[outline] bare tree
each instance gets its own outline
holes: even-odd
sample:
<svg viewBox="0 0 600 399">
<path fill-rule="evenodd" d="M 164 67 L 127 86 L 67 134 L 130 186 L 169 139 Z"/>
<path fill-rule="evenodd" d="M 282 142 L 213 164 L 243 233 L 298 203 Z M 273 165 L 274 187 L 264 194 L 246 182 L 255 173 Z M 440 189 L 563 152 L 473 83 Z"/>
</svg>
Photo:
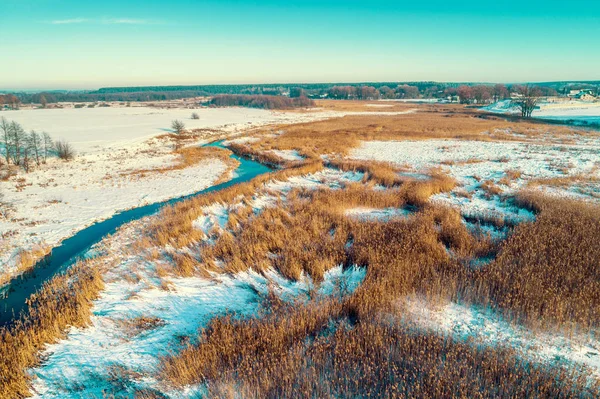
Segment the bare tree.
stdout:
<svg viewBox="0 0 600 399">
<path fill-rule="evenodd" d="M 3 116 L 0 120 L 0 129 L 2 134 L 2 138 L 4 146 L 5 154 L 4 154 L 7 165 L 10 163 L 10 154 L 11 132 L 11 124 Z"/>
<path fill-rule="evenodd" d="M 43 95 L 41 95 L 40 98 L 40 102 L 42 107 L 45 108 L 47 107 L 47 104 L 48 102 L 45 96 Z"/>
<path fill-rule="evenodd" d="M 191 119 L 197 120 L 200 119 L 198 113 L 194 112 L 193 114 L 192 112 Z"/>
<path fill-rule="evenodd" d="M 68 161 L 73 159 L 75 155 L 75 151 L 71 144 L 64 140 L 60 140 L 55 143 L 55 147 L 58 157 L 63 160 Z"/>
<path fill-rule="evenodd" d="M 44 153 L 43 162 L 46 163 L 48 157 L 54 146 L 54 145 L 53 141 L 51 137 L 47 132 L 43 132 L 42 135 L 43 149 Z"/>
<path fill-rule="evenodd" d="M 33 130 L 32 130 L 29 136 L 28 145 L 31 155 L 35 160 L 37 166 L 41 165 L 40 164 L 40 158 L 41 160 L 40 154 L 42 150 L 42 138 L 40 134 Z"/>
<path fill-rule="evenodd" d="M 514 100 L 513 99 L 514 104 L 520 109 L 522 117 L 527 118 L 531 118 L 532 114 L 538 103 L 541 92 L 538 87 L 531 87 L 528 85 L 519 87 L 518 92 L 521 96 Z"/>
<path fill-rule="evenodd" d="M 26 136 L 27 139 L 24 144 L 21 148 L 20 153 L 21 151 L 21 159 L 20 164 L 26 172 L 27 174 L 30 170 L 32 159 L 31 160 L 32 155 L 32 151 L 30 142 L 29 141 L 29 136 Z"/>
<path fill-rule="evenodd" d="M 26 146 L 28 136 L 23 127 L 15 121 L 11 122 L 10 135 L 10 140 L 9 147 L 11 150 L 11 155 L 14 165 L 21 165 L 21 161 L 24 149 Z"/>
<path fill-rule="evenodd" d="M 171 128 L 178 134 L 182 134 L 185 130 L 185 126 L 183 122 L 179 120 L 174 120 L 172 123 Z"/>
</svg>

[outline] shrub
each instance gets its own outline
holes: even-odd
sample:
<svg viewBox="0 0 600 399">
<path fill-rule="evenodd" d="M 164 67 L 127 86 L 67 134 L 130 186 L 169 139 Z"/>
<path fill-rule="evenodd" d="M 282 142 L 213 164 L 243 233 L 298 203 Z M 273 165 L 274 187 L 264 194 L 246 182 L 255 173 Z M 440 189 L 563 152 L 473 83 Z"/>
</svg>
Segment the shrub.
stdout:
<svg viewBox="0 0 600 399">
<path fill-rule="evenodd" d="M 194 112 L 193 114 L 192 112 L 191 119 L 196 120 L 200 119 L 199 115 L 197 114 L 199 113 Z"/>
<path fill-rule="evenodd" d="M 182 121 L 178 120 L 173 120 L 171 126 L 172 130 L 178 134 L 182 134 L 185 130 L 185 125 Z"/>
<path fill-rule="evenodd" d="M 58 157 L 63 160 L 67 161 L 72 160 L 75 156 L 75 151 L 71 144 L 65 140 L 60 140 L 55 143 L 55 147 L 57 154 Z"/>
</svg>

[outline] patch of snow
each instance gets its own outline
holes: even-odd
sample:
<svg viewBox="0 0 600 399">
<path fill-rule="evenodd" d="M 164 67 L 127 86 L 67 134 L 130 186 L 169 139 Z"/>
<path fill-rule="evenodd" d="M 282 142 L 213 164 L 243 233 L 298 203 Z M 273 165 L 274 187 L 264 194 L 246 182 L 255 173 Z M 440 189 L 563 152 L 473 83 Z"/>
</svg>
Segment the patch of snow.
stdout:
<svg viewBox="0 0 600 399">
<path fill-rule="evenodd" d="M 421 328 L 452 336 L 461 340 L 474 339 L 476 343 L 493 346 L 502 345 L 513 348 L 534 361 L 549 364 L 572 364 L 583 365 L 592 369 L 596 376 L 600 377 L 600 342 L 591 338 L 583 337 L 576 339 L 555 333 L 533 331 L 523 326 L 508 322 L 491 309 L 486 309 L 476 306 L 467 306 L 451 302 L 444 305 L 435 305 L 421 299 L 411 298 L 406 300 L 407 319 Z"/>
<path fill-rule="evenodd" d="M 364 221 L 372 220 L 383 221 L 387 221 L 394 218 L 402 218 L 406 217 L 411 214 L 411 210 L 400 208 L 387 208 L 381 209 L 361 207 L 345 209 L 345 215 L 349 217 Z"/>
<path fill-rule="evenodd" d="M 283 159 L 287 161 L 301 161 L 305 158 L 298 154 L 299 153 L 295 150 L 271 150 L 268 152 L 270 152 Z"/>
<path fill-rule="evenodd" d="M 229 140 L 224 141 L 223 143 L 226 147 L 227 146 L 231 144 L 244 144 L 253 143 L 258 141 L 261 139 L 258 137 L 239 137 L 241 138 L 236 138 Z"/>
<path fill-rule="evenodd" d="M 27 186 L 21 187 L 12 181 L 2 183 L 5 201 L 14 207 L 9 220 L 3 220 L 2 233 L 13 231 L 16 233 L 2 240 L 0 251 L 1 272 L 11 272 L 15 266 L 12 260 L 20 249 L 26 249 L 41 243 L 54 246 L 67 237 L 97 221 L 107 219 L 119 211 L 194 193 L 212 185 L 227 169 L 227 165 L 218 159 L 209 159 L 191 167 L 180 170 L 172 170 L 161 173 L 151 173 L 144 177 L 126 174 L 139 165 L 143 168 L 162 163 L 167 167 L 176 159 L 170 155 L 159 155 L 156 159 L 146 158 L 141 153 L 139 157 L 129 157 L 126 152 L 116 160 L 106 153 L 98 153 L 83 157 L 78 157 L 69 163 L 51 162 L 42 169 L 24 175 Z"/>
<path fill-rule="evenodd" d="M 196 229 L 201 230 L 206 236 L 210 235 L 211 231 L 216 228 L 219 229 L 223 229 L 226 225 L 228 221 L 229 211 L 228 207 L 219 203 L 215 203 L 202 209 L 202 215 L 192 222 L 192 226 Z"/>
</svg>

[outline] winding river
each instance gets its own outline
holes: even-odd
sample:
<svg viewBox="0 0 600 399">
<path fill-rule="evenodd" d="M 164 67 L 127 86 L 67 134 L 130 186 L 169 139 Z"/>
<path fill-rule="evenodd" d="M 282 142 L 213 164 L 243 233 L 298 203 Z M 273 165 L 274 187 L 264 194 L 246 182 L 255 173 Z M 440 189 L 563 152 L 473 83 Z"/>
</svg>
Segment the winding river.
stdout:
<svg viewBox="0 0 600 399">
<path fill-rule="evenodd" d="M 230 186 L 251 180 L 255 177 L 271 171 L 269 167 L 254 161 L 234 155 L 231 156 L 240 162 L 240 166 L 236 169 L 234 178 L 224 183 L 209 187 L 196 193 L 166 201 L 143 206 L 120 212 L 105 220 L 96 223 L 78 232 L 53 249 L 50 255 L 40 261 L 28 272 L 15 278 L 6 285 L 0 289 L 0 326 L 10 324 L 21 312 L 26 311 L 26 300 L 46 282 L 59 273 L 66 271 L 69 266 L 82 259 L 91 248 L 109 234 L 113 234 L 119 227 L 127 223 L 155 213 L 165 206 L 170 205 L 206 193 L 221 190 Z M 204 146 L 208 147 L 226 148 L 221 140 Z"/>
</svg>

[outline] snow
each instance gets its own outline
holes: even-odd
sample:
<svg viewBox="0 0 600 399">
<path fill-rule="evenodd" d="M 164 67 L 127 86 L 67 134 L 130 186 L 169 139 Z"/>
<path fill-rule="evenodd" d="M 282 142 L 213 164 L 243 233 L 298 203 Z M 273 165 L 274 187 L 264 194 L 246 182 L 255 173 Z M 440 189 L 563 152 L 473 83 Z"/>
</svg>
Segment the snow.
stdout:
<svg viewBox="0 0 600 399">
<path fill-rule="evenodd" d="M 530 220 L 534 217 L 529 211 L 515 207 L 505 197 L 525 187 L 529 181 L 536 179 L 571 176 L 585 174 L 600 177 L 600 137 L 596 136 L 589 140 L 576 144 L 540 144 L 513 142 L 498 142 L 454 140 L 388 141 L 375 141 L 363 142 L 361 147 L 351 152 L 351 157 L 356 159 L 392 162 L 403 166 L 407 165 L 417 173 L 425 173 L 432 168 L 438 167 L 456 179 L 460 187 L 452 192 L 432 196 L 433 201 L 458 207 L 465 216 L 485 215 L 490 216 L 503 216 L 515 222 Z M 502 195 L 490 195 L 481 188 L 483 182 L 492 182 L 502 190 Z M 577 192 L 561 190 L 563 194 L 577 196 Z M 457 195 L 459 190 L 466 191 L 470 197 Z"/>
<path fill-rule="evenodd" d="M 301 161 L 305 158 L 298 154 L 299 153 L 295 150 L 271 150 L 268 152 L 270 152 L 279 157 L 287 161 Z"/>
<path fill-rule="evenodd" d="M 415 323 L 418 327 L 463 340 L 474 339 L 476 344 L 495 346 L 501 345 L 513 348 L 528 358 L 534 361 L 547 364 L 571 364 L 582 365 L 590 368 L 596 376 L 600 377 L 600 342 L 592 338 L 567 336 L 556 333 L 533 331 L 523 326 L 508 322 L 491 309 L 484 308 L 477 306 L 468 306 L 452 302 L 436 305 L 419 298 L 407 298 L 405 305 L 406 312 L 405 316 L 407 320 Z"/>
<path fill-rule="evenodd" d="M 387 208 L 381 209 L 362 207 L 356 207 L 356 208 L 345 209 L 345 215 L 349 217 L 357 219 L 363 221 L 373 220 L 382 221 L 387 221 L 394 218 L 399 218 L 406 217 L 411 214 L 411 211 L 406 209 L 392 208 Z"/>
<path fill-rule="evenodd" d="M 208 237 L 213 229 L 223 229 L 227 224 L 229 212 L 228 207 L 222 204 L 216 203 L 202 209 L 202 215 L 192 222 L 192 226 L 196 229 L 201 230 Z"/>
<path fill-rule="evenodd" d="M 64 239 L 95 222 L 109 218 L 118 211 L 153 203 L 193 193 L 209 187 L 227 170 L 227 165 L 218 159 L 209 159 L 189 168 L 152 174 L 142 177 L 126 174 L 130 171 L 139 167 L 143 169 L 171 165 L 176 158 L 165 153 L 154 158 L 146 157 L 138 152 L 136 157 L 130 157 L 126 151 L 117 162 L 112 154 L 103 152 L 77 158 L 69 163 L 54 160 L 47 166 L 24 176 L 27 186 L 21 188 L 13 180 L 3 183 L 4 202 L 10 203 L 14 209 L 10 214 L 10 219 L 0 221 L 0 229 L 4 232 L 16 232 L 11 236 L 3 239 L 0 248 L 0 263 L 5 268 L 1 272 L 10 272 L 15 263 L 11 261 L 20 248 L 27 249 L 38 243 L 54 246 Z"/>
<path fill-rule="evenodd" d="M 395 105 L 393 104 L 374 104 L 370 103 L 365 105 L 368 107 L 379 108 L 385 108 L 392 107 Z"/>
<path fill-rule="evenodd" d="M 171 122 L 177 119 L 183 121 L 187 129 L 226 129 L 230 131 L 239 131 L 249 127 L 267 124 L 294 122 L 298 120 L 311 120 L 315 115 L 304 114 L 280 113 L 266 110 L 247 108 L 213 108 L 183 109 L 173 108 L 165 109 L 150 107 L 99 107 L 95 108 L 33 109 L 1 112 L 0 116 L 20 123 L 27 130 L 47 131 L 54 138 L 61 138 L 71 142 L 78 152 L 96 151 L 108 147 L 120 147 L 125 143 L 129 145 L 143 142 L 153 136 L 171 132 Z M 199 119 L 190 119 L 193 112 L 199 114 Z"/>
<path fill-rule="evenodd" d="M 534 111 L 533 116 L 537 118 L 566 121 L 571 121 L 576 124 L 600 124 L 600 103 L 582 103 L 572 103 L 557 105 L 547 104 L 549 105 L 542 105 L 541 109 Z"/>
</svg>

